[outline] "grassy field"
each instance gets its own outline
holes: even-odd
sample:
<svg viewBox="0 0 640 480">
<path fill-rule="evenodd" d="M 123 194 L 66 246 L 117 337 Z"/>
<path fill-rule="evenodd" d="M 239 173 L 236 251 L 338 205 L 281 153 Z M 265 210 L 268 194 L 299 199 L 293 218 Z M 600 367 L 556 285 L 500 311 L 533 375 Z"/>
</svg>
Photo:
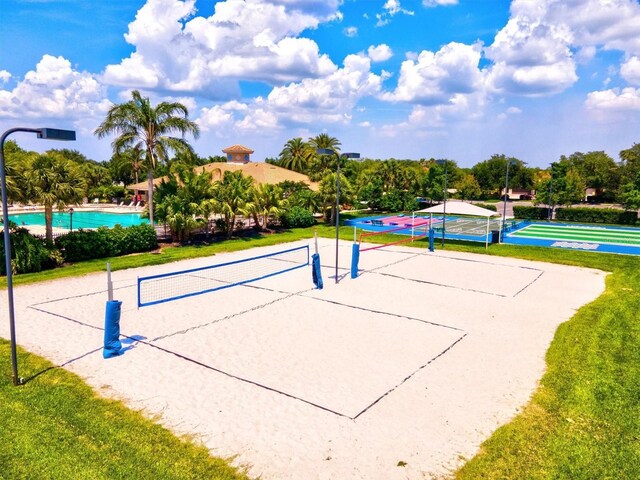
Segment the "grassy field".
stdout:
<svg viewBox="0 0 640 480">
<path fill-rule="evenodd" d="M 513 421 L 497 430 L 482 446 L 480 453 L 454 474 L 457 479 L 640 479 L 640 322 L 640 259 L 636 257 L 534 247 L 493 245 L 486 252 L 483 245 L 448 242 L 446 249 L 590 267 L 610 272 L 605 293 L 595 301 L 579 310 L 571 320 L 561 325 L 547 354 L 547 371 L 531 401 Z M 225 466 L 224 462 L 210 458 L 205 450 L 175 438 L 137 413 L 126 410 L 120 403 L 99 399 L 74 375 L 51 366 L 34 355 L 21 352 L 21 372 L 50 370 L 18 388 L 11 385 L 8 346 L 0 341 L 0 466 L 0 478 L 245 478 Z M 140 254 L 110 260 L 113 270 L 161 263 L 312 237 L 313 228 L 275 235 L 226 241 L 203 247 L 164 248 L 160 254 Z M 104 270 L 106 259 L 79 264 L 48 272 L 14 277 L 16 285 Z M 319 236 L 331 237 L 336 233 L 332 226 L 317 226 Z M 341 228 L 341 239 L 353 240 L 353 229 Z M 380 236 L 379 241 L 390 241 L 394 236 Z M 426 241 L 417 244 L 426 248 Z"/>
</svg>

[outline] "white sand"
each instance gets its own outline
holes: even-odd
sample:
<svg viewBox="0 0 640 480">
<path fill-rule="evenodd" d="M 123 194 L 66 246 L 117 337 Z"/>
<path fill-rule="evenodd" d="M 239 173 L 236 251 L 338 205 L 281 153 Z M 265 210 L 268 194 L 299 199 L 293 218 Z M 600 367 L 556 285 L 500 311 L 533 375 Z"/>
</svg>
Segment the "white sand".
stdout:
<svg viewBox="0 0 640 480">
<path fill-rule="evenodd" d="M 101 394 L 120 399 L 179 433 L 189 434 L 204 443 L 216 456 L 235 456 L 235 464 L 248 466 L 250 475 L 267 479 L 412 479 L 439 478 L 462 464 L 497 427 L 509 421 L 529 399 L 545 369 L 544 355 L 558 326 L 604 290 L 605 273 L 593 270 L 477 255 L 396 247 L 362 253 L 360 278 L 348 278 L 351 244 L 340 244 L 341 281 L 337 286 L 333 280 L 334 242 L 320 239 L 325 289 L 314 290 L 309 267 L 241 286 L 136 310 L 136 277 L 240 259 L 290 247 L 271 247 L 160 266 L 114 273 L 115 298 L 124 301 L 120 333 L 137 340 L 125 339 L 125 353 L 116 359 L 102 360 L 106 275 L 99 274 L 15 289 L 18 344 L 80 375 Z M 8 322 L 3 314 L 0 335 L 9 338 Z M 2 296 L 0 307 L 6 313 L 6 295 Z"/>
</svg>

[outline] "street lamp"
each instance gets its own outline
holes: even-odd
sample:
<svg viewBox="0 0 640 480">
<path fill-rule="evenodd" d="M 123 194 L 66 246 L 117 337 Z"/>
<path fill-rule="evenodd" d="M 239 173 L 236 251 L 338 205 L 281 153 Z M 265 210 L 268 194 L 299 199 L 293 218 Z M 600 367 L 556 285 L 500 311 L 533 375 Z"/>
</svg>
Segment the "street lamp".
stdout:
<svg viewBox="0 0 640 480">
<path fill-rule="evenodd" d="M 502 199 L 503 201 L 502 230 L 501 228 L 501 241 L 503 241 L 505 233 L 506 215 L 506 210 L 507 200 L 509 197 L 508 190 L 509 172 L 509 168 L 511 164 L 515 165 L 517 161 L 513 160 L 508 160 L 507 163 L 506 172 L 505 189 L 504 194 Z"/>
<path fill-rule="evenodd" d="M 338 283 L 338 259 L 339 237 L 339 208 L 340 186 L 340 162 L 341 158 L 352 158 L 356 159 L 361 157 L 359 153 L 346 153 L 340 154 L 333 149 L 319 148 L 315 151 L 321 155 L 335 155 L 337 159 L 336 198 L 336 214 L 335 218 L 336 234 L 335 263 L 335 283 Z"/>
<path fill-rule="evenodd" d="M 75 141 L 76 137 L 75 131 L 46 128 L 24 128 L 20 127 L 10 129 L 4 132 L 0 139 L 0 181 L 1 187 L 2 209 L 4 224 L 4 246 L 8 299 L 11 341 L 11 351 L 13 374 L 13 382 L 15 386 L 24 383 L 18 375 L 16 346 L 15 323 L 12 280 L 11 259 L 11 250 L 9 224 L 6 177 L 4 154 L 4 142 L 9 135 L 16 132 L 36 133 L 38 138 L 43 139 L 56 140 Z"/>
<path fill-rule="evenodd" d="M 551 164 L 550 169 L 549 193 L 548 204 L 548 217 L 547 219 L 549 223 L 552 219 L 552 206 L 553 184 L 553 164 Z"/>
<path fill-rule="evenodd" d="M 445 169 L 444 181 L 443 196 L 443 222 L 442 229 L 441 246 L 444 246 L 445 237 L 446 219 L 446 211 L 447 189 L 447 167 L 448 161 L 445 159 L 439 159 L 434 162 L 439 165 L 444 165 Z"/>
<path fill-rule="evenodd" d="M 69 211 L 70 219 L 70 232 L 73 232 L 73 226 L 72 221 L 74 210 L 73 208 L 69 208 L 68 213 Z"/>
</svg>

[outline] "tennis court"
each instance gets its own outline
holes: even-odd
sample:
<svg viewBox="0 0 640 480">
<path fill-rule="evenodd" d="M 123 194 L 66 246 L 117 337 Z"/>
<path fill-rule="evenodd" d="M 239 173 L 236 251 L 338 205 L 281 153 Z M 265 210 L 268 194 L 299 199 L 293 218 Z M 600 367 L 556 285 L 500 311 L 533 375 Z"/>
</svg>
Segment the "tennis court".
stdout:
<svg viewBox="0 0 640 480">
<path fill-rule="evenodd" d="M 492 231 L 501 230 L 501 219 L 495 219 L 482 219 L 451 215 L 444 217 L 440 215 L 425 216 L 421 215 L 394 215 L 388 216 L 365 217 L 356 219 L 347 220 L 345 224 L 367 231 L 383 233 L 390 233 L 402 235 L 414 235 L 417 230 L 422 231 L 432 225 L 436 237 L 440 237 L 444 228 L 445 239 L 456 240 L 477 241 L 481 242 L 492 241 Z M 508 224 L 512 229 L 511 224 L 516 222 L 509 221 Z"/>
<path fill-rule="evenodd" d="M 640 228 L 624 227 L 550 223 L 527 223 L 506 234 L 504 241 L 509 243 L 575 249 L 603 252 L 640 255 Z"/>
<path fill-rule="evenodd" d="M 362 252 L 359 278 L 349 279 L 351 243 L 339 242 L 339 284 L 333 279 L 334 240 L 320 238 L 319 249 L 324 288 L 320 291 L 313 286 L 311 268 L 301 257 L 278 257 L 281 251 L 296 251 L 313 242 L 299 242 L 132 270 L 114 271 L 114 298 L 123 301 L 121 327 L 124 355 L 107 360 L 102 359 L 106 276 L 100 274 L 15 288 L 18 343 L 79 374 L 102 395 L 120 399 L 178 432 L 200 440 L 216 455 L 235 458 L 235 464 L 247 465 L 251 474 L 265 479 L 300 478 L 399 478 L 441 475 L 475 453 L 481 442 L 498 426 L 506 422 L 529 397 L 544 369 L 544 355 L 558 324 L 572 316 L 576 309 L 598 296 L 604 288 L 604 273 L 586 269 L 399 246 Z M 164 284 L 178 270 L 198 282 L 210 282 L 216 290 L 196 295 L 189 285 L 179 283 L 177 290 L 155 292 L 149 305 L 138 309 L 139 278 L 160 278 Z M 266 260 L 283 274 L 270 275 L 250 259 Z M 208 267 L 231 264 L 231 273 Z M 165 303 L 155 301 L 172 295 L 182 297 Z M 0 335 L 8 337 L 7 326 L 1 323 Z"/>
</svg>

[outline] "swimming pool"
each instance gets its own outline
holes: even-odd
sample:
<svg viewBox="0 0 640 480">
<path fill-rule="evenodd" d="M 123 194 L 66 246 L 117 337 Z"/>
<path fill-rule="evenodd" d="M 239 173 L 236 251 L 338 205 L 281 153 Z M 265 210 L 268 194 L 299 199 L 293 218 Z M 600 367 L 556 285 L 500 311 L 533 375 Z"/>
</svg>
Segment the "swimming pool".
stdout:
<svg viewBox="0 0 640 480">
<path fill-rule="evenodd" d="M 140 213 L 118 213 L 95 211 L 82 211 L 76 210 L 72 215 L 72 225 L 74 229 L 93 229 L 103 226 L 111 228 L 118 224 L 124 227 L 141 224 L 150 223 L 148 219 L 142 217 Z M 21 213 L 9 215 L 9 219 L 19 225 L 45 225 L 44 212 L 31 213 Z M 70 229 L 71 215 L 69 212 L 63 212 L 53 211 L 53 224 L 51 226 L 64 229 Z"/>
</svg>

